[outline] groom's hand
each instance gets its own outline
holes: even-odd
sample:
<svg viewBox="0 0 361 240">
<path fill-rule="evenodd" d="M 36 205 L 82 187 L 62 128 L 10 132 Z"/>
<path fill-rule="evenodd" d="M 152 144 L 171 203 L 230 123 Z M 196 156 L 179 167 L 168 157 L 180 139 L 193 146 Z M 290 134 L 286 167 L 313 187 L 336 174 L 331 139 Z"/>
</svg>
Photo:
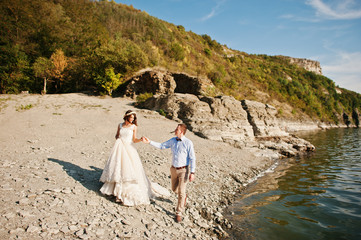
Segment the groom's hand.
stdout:
<svg viewBox="0 0 361 240">
<path fill-rule="evenodd" d="M 189 176 L 189 182 L 191 182 L 195 180 L 195 174 L 193 173 L 192 172 Z"/>
<path fill-rule="evenodd" d="M 150 141 L 149 138 L 145 137 L 141 137 L 143 138 L 142 142 L 143 140 L 143 143 L 148 143 L 149 145 Z"/>
</svg>

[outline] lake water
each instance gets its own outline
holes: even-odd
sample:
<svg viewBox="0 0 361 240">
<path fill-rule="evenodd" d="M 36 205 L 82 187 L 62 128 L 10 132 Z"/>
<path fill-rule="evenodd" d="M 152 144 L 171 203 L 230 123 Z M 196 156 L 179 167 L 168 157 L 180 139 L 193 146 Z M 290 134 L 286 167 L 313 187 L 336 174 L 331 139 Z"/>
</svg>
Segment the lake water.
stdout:
<svg viewBox="0 0 361 240">
<path fill-rule="evenodd" d="M 301 157 L 282 160 L 275 171 L 267 174 L 248 186 L 246 190 L 239 196 L 234 205 L 229 208 L 227 218 L 234 224 L 231 234 L 233 239 L 275 239 L 279 240 L 284 239 L 290 240 L 305 239 L 334 239 L 361 240 L 361 129 L 334 129 L 325 131 L 319 131 L 300 136 L 315 145 L 316 151 L 309 155 Z"/>
</svg>

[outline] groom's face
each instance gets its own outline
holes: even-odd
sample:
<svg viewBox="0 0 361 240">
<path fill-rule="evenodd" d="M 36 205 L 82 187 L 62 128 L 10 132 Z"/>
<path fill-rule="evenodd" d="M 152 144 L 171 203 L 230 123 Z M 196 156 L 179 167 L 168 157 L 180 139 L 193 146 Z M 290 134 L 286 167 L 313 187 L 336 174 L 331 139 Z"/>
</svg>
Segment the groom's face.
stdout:
<svg viewBox="0 0 361 240">
<path fill-rule="evenodd" d="M 177 126 L 176 130 L 175 128 L 175 134 L 177 137 L 181 137 L 181 133 L 182 133 L 180 126 Z"/>
</svg>

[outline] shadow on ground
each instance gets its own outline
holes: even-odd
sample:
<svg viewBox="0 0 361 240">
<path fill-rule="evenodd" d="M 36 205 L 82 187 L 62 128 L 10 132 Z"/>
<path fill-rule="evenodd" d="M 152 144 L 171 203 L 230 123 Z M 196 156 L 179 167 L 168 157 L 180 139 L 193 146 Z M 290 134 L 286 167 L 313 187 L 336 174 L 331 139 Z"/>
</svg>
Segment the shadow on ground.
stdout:
<svg viewBox="0 0 361 240">
<path fill-rule="evenodd" d="M 56 163 L 62 166 L 65 172 L 71 177 L 75 180 L 82 184 L 86 189 L 96 192 L 100 194 L 99 189 L 101 188 L 102 184 L 99 180 L 102 172 L 102 169 L 93 166 L 89 166 L 92 170 L 82 168 L 72 163 L 52 158 L 48 158 L 48 160 Z"/>
</svg>

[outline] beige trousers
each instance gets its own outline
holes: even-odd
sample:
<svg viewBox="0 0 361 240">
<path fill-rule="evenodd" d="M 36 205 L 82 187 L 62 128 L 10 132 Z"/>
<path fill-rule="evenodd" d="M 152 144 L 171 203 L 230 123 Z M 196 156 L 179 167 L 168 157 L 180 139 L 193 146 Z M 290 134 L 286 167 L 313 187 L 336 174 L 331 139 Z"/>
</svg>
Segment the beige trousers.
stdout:
<svg viewBox="0 0 361 240">
<path fill-rule="evenodd" d="M 185 209 L 186 190 L 186 186 L 188 182 L 189 175 L 189 171 L 188 168 L 177 169 L 172 166 L 170 169 L 171 175 L 171 183 L 172 191 L 174 191 L 177 195 L 178 193 L 178 201 L 176 210 L 176 214 L 180 216 L 181 216 Z"/>
</svg>

